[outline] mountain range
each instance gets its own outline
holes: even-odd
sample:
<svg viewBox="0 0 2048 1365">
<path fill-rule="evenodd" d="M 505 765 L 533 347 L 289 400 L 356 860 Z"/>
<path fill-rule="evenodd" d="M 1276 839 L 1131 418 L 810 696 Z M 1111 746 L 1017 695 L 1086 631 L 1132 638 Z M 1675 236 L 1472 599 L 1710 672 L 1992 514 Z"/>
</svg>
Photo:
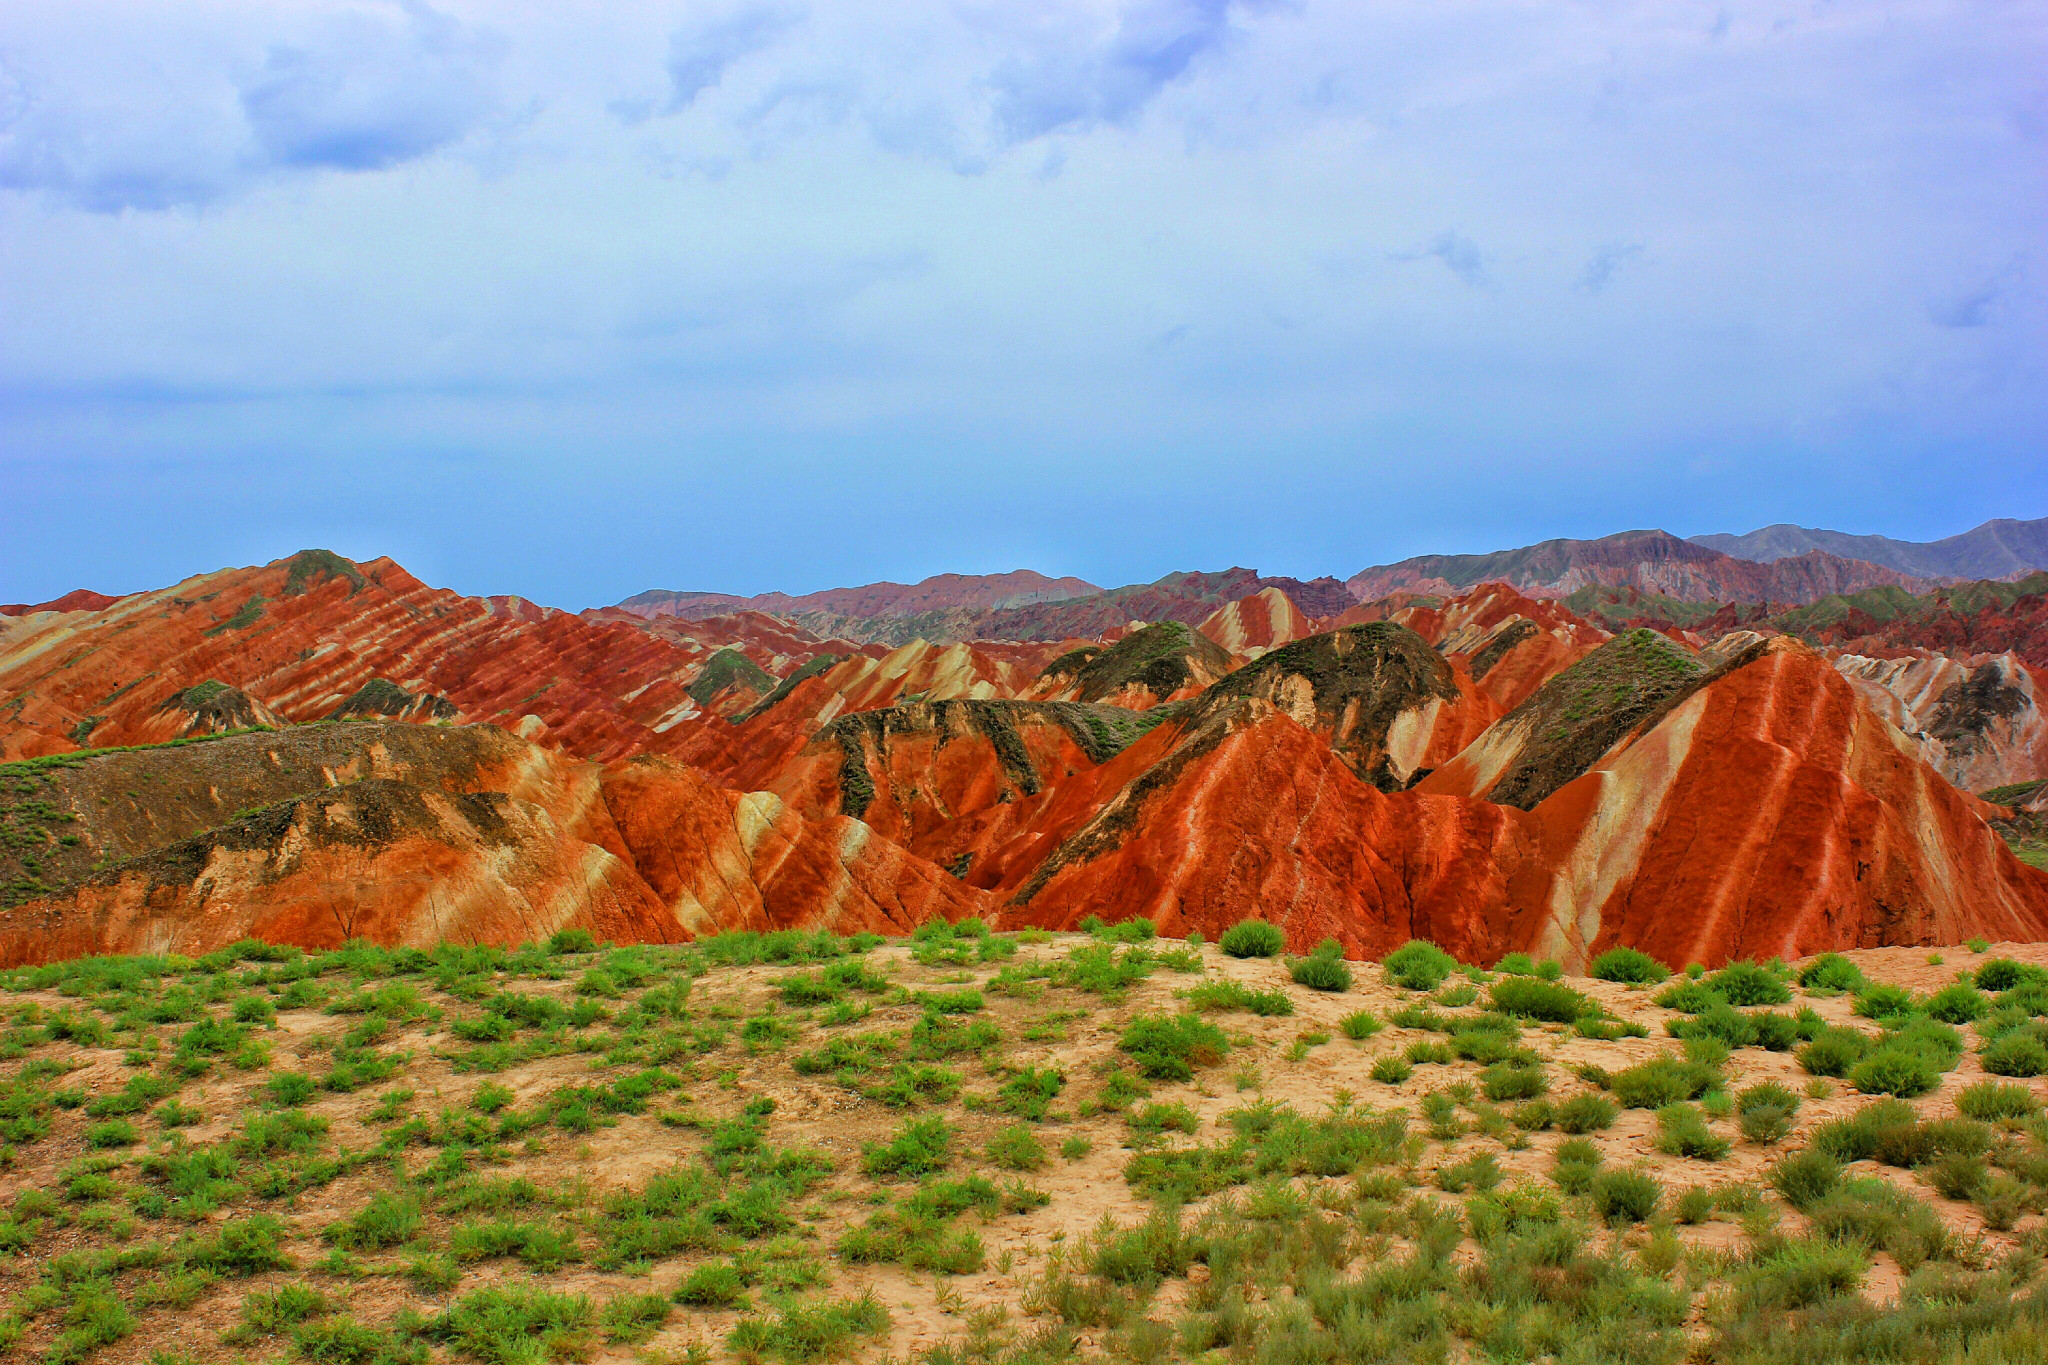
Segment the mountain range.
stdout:
<svg viewBox="0 0 2048 1365">
<path fill-rule="evenodd" d="M 1960 579 L 2000 579 L 2048 568 L 2048 518 L 2031 521 L 1995 520 L 1943 541 L 1919 543 L 1786 526 L 1769 527 L 1743 536 L 1709 535 L 1683 539 L 1662 530 L 1629 531 L 1589 540 L 1558 539 L 1486 554 L 1428 555 L 1362 569 L 1344 580 L 1270 577 L 1249 569 L 1172 573 L 1154 582 L 1105 590 L 1077 578 L 1053 579 L 1029 570 L 983 576 L 944 574 L 910 585 L 886 582 L 793 596 L 778 592 L 752 596 L 651 589 L 623 600 L 616 609 L 645 618 L 701 619 L 745 610 L 775 614 L 821 636 L 901 645 L 914 639 L 1046 641 L 1099 634 L 1133 620 L 1199 622 L 1219 605 L 1273 587 L 1314 618 L 1334 619 L 1350 607 L 1398 593 L 1445 595 L 1495 580 L 1536 596 L 1567 597 L 1591 589 L 1679 603 L 1752 603 L 1803 606 L 1831 597 L 1887 587 L 1917 594 Z"/>
<path fill-rule="evenodd" d="M 679 596 L 579 613 L 430 587 L 387 558 L 358 563 L 320 549 L 115 598 L 85 593 L 0 615 L 0 965 L 137 949 L 197 956 L 246 937 L 322 949 L 359 936 L 388 944 L 519 943 L 574 926 L 619 942 L 677 940 L 742 928 L 906 932 L 933 918 L 1059 929 L 1143 915 L 1162 933 L 1214 935 L 1250 913 L 1271 917 L 1296 952 L 1328 940 L 1364 958 L 1422 936 L 1473 962 L 1521 951 L 1577 966 L 1619 944 L 1677 963 L 1987 939 L 2048 939 L 2048 873 L 2022 860 L 2048 811 L 2048 575 L 1915 589 L 1919 579 L 1817 550 L 1763 565 L 1652 531 L 1410 567 L 1402 590 L 1361 602 L 1356 586 L 1231 570 L 1100 592 L 1024 574 L 842 592 L 785 615 L 744 608 L 688 617 L 703 600 Z M 1875 581 L 1792 605 L 1763 598 L 1681 601 L 1676 593 Z"/>
</svg>

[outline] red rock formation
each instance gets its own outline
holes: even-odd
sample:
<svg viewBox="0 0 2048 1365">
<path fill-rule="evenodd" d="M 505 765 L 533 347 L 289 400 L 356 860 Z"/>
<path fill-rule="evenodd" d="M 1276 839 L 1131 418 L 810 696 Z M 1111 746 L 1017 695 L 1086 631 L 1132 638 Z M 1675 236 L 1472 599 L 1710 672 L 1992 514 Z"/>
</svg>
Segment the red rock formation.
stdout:
<svg viewBox="0 0 2048 1365">
<path fill-rule="evenodd" d="M 936 914 L 956 919 L 988 908 L 985 897 L 848 818 L 805 821 L 770 794 L 726 791 L 674 761 L 648 756 L 603 768 L 536 747 L 489 726 L 442 729 L 366 723 L 240 736 L 201 745 L 86 758 L 47 794 L 75 811 L 91 847 L 123 860 L 68 892 L 0 911 L 0 965 L 106 951 L 201 953 L 248 936 L 324 949 L 354 937 L 425 947 L 442 940 L 507 944 L 540 938 L 571 924 L 622 942 L 671 941 L 734 928 L 825 927 L 903 933 Z M 255 811 L 222 819 L 225 801 L 278 796 Z M 148 790 L 140 805 L 107 800 L 111 782 Z"/>
<path fill-rule="evenodd" d="M 1953 943 L 1974 935 L 2034 940 L 2048 933 L 2048 877 L 2020 864 L 1983 821 L 1984 806 L 1949 786 L 1890 731 L 1823 659 L 1793 642 L 1780 641 L 1696 691 L 1626 746 L 1527 812 L 1459 796 L 1372 791 L 1292 719 L 1256 698 L 1194 726 L 1164 725 L 1114 760 L 1052 792 L 1029 829 L 987 857 L 1008 922 L 1067 927 L 1087 916 L 1151 915 L 1170 931 L 1217 931 L 1255 911 L 1284 924 L 1297 951 L 1328 935 L 1369 957 L 1413 934 L 1432 938 L 1471 960 L 1525 948 L 1580 965 L 1612 943 L 1632 943 L 1672 963 L 1801 954 L 1881 943 Z"/>
<path fill-rule="evenodd" d="M 1254 655 L 1315 633 L 1314 625 L 1286 594 L 1275 588 L 1266 588 L 1253 595 L 1230 603 L 1214 612 L 1198 626 L 1198 630 L 1230 654 L 1241 656 Z"/>
<path fill-rule="evenodd" d="M 47 611 L 68 612 L 101 610 L 121 600 L 120 595 L 110 596 L 85 589 L 76 589 L 54 600 L 38 604 L 0 604 L 0 616 L 19 616 Z"/>
</svg>

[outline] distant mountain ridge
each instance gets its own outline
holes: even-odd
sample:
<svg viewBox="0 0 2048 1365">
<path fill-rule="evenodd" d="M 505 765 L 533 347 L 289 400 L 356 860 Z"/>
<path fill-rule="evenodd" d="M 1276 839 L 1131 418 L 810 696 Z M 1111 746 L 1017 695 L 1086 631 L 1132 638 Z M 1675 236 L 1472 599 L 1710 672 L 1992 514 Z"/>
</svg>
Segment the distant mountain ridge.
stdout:
<svg viewBox="0 0 2048 1365">
<path fill-rule="evenodd" d="M 1076 577 L 1051 578 L 1026 568 L 996 575 L 940 574 L 911 585 L 883 581 L 858 587 L 833 589 L 795 596 L 776 591 L 751 597 L 705 592 L 650 590 L 625 599 L 617 606 L 644 617 L 670 616 L 691 619 L 751 610 L 795 618 L 811 612 L 862 619 L 886 619 L 957 608 L 986 610 L 1018 607 L 1099 595 L 1105 590 Z"/>
<path fill-rule="evenodd" d="M 2048 568 L 2048 517 L 2026 521 L 2004 518 L 1987 521 L 1968 531 L 1933 542 L 1900 541 L 1881 535 L 1860 535 L 1777 523 L 1743 535 L 1720 533 L 1689 537 L 1689 542 L 1750 561 L 1768 563 L 1817 550 L 1841 557 L 1865 561 L 1918 577 L 1976 580 L 2002 579 Z"/>
<path fill-rule="evenodd" d="M 1452 593 L 1489 581 L 1504 582 L 1527 594 L 1564 597 L 1590 586 L 1621 588 L 1688 601 L 1761 601 L 1803 604 L 1826 596 L 1887 586 L 1922 592 L 1934 584 L 1866 561 L 1847 559 L 1817 550 L 1766 563 L 1741 559 L 1658 530 L 1634 530 L 1592 540 L 1557 539 L 1488 554 L 1428 555 L 1366 569 L 1346 580 L 1345 587 L 1362 602 L 1399 592 Z"/>
</svg>

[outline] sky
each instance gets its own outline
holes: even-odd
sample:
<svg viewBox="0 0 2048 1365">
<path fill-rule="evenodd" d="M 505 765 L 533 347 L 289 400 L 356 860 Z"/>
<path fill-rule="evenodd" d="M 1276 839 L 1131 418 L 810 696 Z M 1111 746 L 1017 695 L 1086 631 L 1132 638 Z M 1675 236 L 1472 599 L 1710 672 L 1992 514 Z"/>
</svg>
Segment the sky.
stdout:
<svg viewBox="0 0 2048 1365">
<path fill-rule="evenodd" d="M 1787 522 L 1922 540 L 2048 506 L 2048 5 L 1984 0 L 1602 3 L 1598 0 L 679 0 L 401 0 L 10 0 L 0 12 L 0 602 L 144 588 L 317 545 L 361 559 L 388 554 L 432 584 L 584 608 L 654 587 L 755 593 L 1028 567 L 1109 586 L 1231 564 L 1311 578 L 1428 552 L 1471 552 L 1654 525 L 1685 535 Z"/>
</svg>

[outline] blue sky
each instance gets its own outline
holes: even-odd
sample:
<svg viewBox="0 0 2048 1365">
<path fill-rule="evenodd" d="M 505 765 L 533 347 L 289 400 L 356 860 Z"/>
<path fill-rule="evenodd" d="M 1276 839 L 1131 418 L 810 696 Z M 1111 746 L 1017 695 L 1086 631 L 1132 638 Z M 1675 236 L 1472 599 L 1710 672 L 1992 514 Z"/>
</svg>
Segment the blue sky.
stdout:
<svg viewBox="0 0 2048 1365">
<path fill-rule="evenodd" d="M 0 601 L 138 588 L 319 544 L 362 558 L 389 553 L 432 583 L 585 607 L 655 586 L 752 592 L 1027 567 L 1113 584 L 1235 563 L 1310 577 L 1404 557 L 1657 525 L 1685 534 L 1789 521 L 1922 539 L 2048 508 L 2048 9 L 2036 3 L 1491 3 L 1486 0 L 998 0 L 589 4 L 10 0 L 0 36 Z"/>
</svg>

